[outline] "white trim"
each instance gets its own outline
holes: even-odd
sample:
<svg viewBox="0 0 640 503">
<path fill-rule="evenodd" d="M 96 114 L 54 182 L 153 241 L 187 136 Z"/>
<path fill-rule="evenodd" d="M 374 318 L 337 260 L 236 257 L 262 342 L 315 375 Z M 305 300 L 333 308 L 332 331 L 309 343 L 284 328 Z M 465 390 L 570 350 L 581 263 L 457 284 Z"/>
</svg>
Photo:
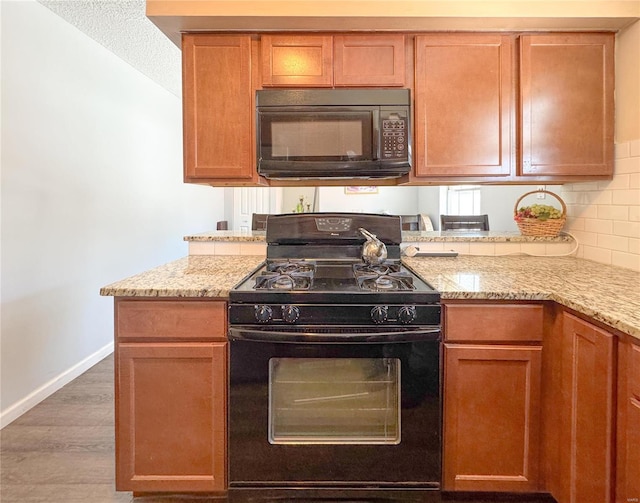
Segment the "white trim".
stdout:
<svg viewBox="0 0 640 503">
<path fill-rule="evenodd" d="M 111 342 L 86 358 L 52 379 L 22 399 L 12 405 L 0 413 L 0 429 L 5 427 L 23 414 L 54 393 L 112 353 L 114 349 L 114 343 Z"/>
</svg>

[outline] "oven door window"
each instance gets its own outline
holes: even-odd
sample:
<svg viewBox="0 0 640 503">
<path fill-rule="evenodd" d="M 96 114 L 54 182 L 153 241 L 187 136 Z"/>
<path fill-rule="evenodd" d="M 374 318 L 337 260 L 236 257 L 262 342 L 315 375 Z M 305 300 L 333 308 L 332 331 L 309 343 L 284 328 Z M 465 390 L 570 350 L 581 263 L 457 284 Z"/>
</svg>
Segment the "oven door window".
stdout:
<svg viewBox="0 0 640 503">
<path fill-rule="evenodd" d="M 400 361 L 396 358 L 271 358 L 269 362 L 269 443 L 274 444 L 377 444 L 396 445 L 400 443 L 401 430 L 400 425 Z"/>
<path fill-rule="evenodd" d="M 267 112 L 260 112 L 260 157 L 264 160 L 311 161 L 352 161 L 373 160 L 375 151 L 372 141 L 373 116 L 371 111 L 351 112 L 314 111 L 313 113 Z"/>
</svg>

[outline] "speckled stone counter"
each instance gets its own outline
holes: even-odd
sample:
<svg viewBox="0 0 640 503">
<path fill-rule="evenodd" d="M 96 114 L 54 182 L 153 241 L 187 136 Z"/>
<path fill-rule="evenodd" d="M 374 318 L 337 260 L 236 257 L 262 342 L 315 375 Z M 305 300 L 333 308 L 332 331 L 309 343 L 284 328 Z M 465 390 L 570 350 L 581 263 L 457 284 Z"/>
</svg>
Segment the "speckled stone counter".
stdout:
<svg viewBox="0 0 640 503">
<path fill-rule="evenodd" d="M 571 257 L 531 257 L 523 256 L 501 257 L 479 256 L 460 256 L 452 258 L 415 257 L 403 259 L 406 264 L 442 293 L 442 299 L 546 300 L 553 300 L 640 340 L 640 273 Z M 99 293 L 106 296 L 178 297 L 226 297 L 230 289 L 264 260 L 262 256 L 196 256 L 184 258 L 103 287 Z"/>
<path fill-rule="evenodd" d="M 228 230 L 226 231 L 214 231 L 184 236 L 183 240 L 191 242 L 191 241 L 202 242 L 212 241 L 225 242 L 266 242 L 266 231 L 247 231 L 249 232 L 233 231 Z"/>
<path fill-rule="evenodd" d="M 402 231 L 402 241 L 407 243 L 412 242 L 475 242 L 479 241 L 486 242 L 510 242 L 555 243 L 570 242 L 574 239 L 569 235 L 561 233 L 558 237 L 544 237 L 524 236 L 516 231 L 489 231 L 483 232 L 437 231 Z M 213 231 L 197 234 L 184 236 L 184 241 L 205 242 L 266 242 L 266 231 L 250 231 L 246 232 L 236 231 Z"/>
<path fill-rule="evenodd" d="M 265 260 L 263 256 L 189 256 L 116 282 L 101 288 L 100 294 L 104 296 L 133 297 L 228 297 L 229 290 L 244 277 Z"/>
<path fill-rule="evenodd" d="M 625 269 L 574 258 L 526 257 L 498 257 L 459 256 L 454 258 L 404 258 L 403 262 L 442 293 L 442 299 L 552 300 L 640 339 L 640 273 Z"/>
<path fill-rule="evenodd" d="M 455 231 L 402 231 L 402 241 L 406 243 L 437 242 L 478 242 L 509 243 L 563 243 L 572 242 L 573 238 L 570 235 L 563 233 L 555 237 L 524 236 L 518 231 L 475 231 L 471 232 Z"/>
</svg>

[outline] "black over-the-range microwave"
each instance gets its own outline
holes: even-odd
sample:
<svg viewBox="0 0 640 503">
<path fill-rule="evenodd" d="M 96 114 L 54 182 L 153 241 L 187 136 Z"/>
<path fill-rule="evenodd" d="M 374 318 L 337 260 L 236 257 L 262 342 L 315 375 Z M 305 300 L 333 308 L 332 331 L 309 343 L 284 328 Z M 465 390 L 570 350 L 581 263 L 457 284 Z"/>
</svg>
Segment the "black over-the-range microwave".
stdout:
<svg viewBox="0 0 640 503">
<path fill-rule="evenodd" d="M 276 90 L 260 90 L 256 92 L 256 128 L 258 173 L 267 178 L 278 179 L 319 179 L 354 178 L 375 179 L 399 177 L 410 172 L 411 166 L 410 91 L 406 89 L 280 89 Z"/>
</svg>

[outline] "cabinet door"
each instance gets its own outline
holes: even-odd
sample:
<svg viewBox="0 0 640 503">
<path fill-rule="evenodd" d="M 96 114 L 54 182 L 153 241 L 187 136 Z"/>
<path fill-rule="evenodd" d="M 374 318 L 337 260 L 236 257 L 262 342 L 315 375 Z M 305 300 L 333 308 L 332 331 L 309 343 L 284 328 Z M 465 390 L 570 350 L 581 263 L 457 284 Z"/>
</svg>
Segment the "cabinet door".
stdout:
<svg viewBox="0 0 640 503">
<path fill-rule="evenodd" d="M 444 424 L 444 489 L 468 491 L 538 491 L 540 382 L 541 372 L 541 346 L 498 346 L 445 344 Z"/>
<path fill-rule="evenodd" d="M 510 36 L 475 34 L 442 34 L 417 36 L 415 49 L 416 67 L 415 98 L 416 176 L 459 176 L 463 177 L 504 176 L 510 175 L 514 157 L 515 117 L 513 70 L 513 40 Z"/>
<path fill-rule="evenodd" d="M 244 184 L 258 180 L 253 161 L 255 146 L 253 140 L 253 92 L 251 76 L 251 40 L 249 36 L 189 34 L 183 36 L 184 178 L 186 182 L 200 182 L 208 180 L 234 180 Z"/>
<path fill-rule="evenodd" d="M 334 37 L 334 86 L 405 86 L 405 43 L 404 36 L 399 34 L 381 35 L 343 35 Z"/>
<path fill-rule="evenodd" d="M 262 84 L 266 87 L 272 86 L 291 87 L 331 87 L 333 83 L 333 45 L 331 36 L 310 35 L 262 35 L 261 40 Z"/>
<path fill-rule="evenodd" d="M 614 80 L 614 34 L 567 34 L 527 35 L 521 37 L 521 127 L 522 175 L 613 175 Z"/>
<path fill-rule="evenodd" d="M 619 394 L 617 432 L 617 480 L 616 503 L 627 503 L 640 501 L 640 345 L 628 343 L 619 343 L 618 390 Z"/>
<path fill-rule="evenodd" d="M 220 491 L 226 488 L 226 343 L 120 343 L 117 348 L 116 405 L 116 486 L 118 490 L 147 492 Z"/>
<path fill-rule="evenodd" d="M 613 354 L 615 341 L 614 336 L 566 312 L 563 315 L 562 367 L 562 419 L 560 441 L 561 496 L 558 500 L 564 503 L 607 503 L 612 501 L 613 487 L 613 444 L 614 368 Z"/>
</svg>

